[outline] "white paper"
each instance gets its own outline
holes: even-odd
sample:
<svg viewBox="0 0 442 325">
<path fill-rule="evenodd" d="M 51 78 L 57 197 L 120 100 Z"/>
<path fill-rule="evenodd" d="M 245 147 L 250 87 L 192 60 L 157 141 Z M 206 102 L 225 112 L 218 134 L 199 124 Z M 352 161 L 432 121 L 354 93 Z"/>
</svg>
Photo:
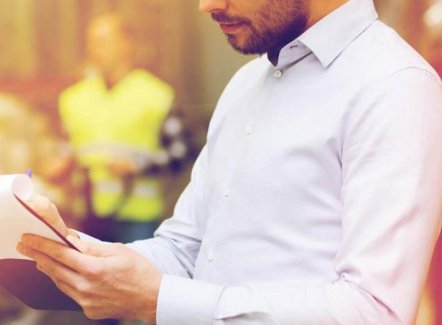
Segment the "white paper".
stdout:
<svg viewBox="0 0 442 325">
<path fill-rule="evenodd" d="M 9 258 L 29 259 L 17 252 L 16 247 L 21 238 L 24 233 L 32 233 L 63 243 L 60 239 L 47 225 L 25 209 L 15 197 L 14 194 L 24 201 L 28 200 L 33 195 L 33 188 L 31 179 L 25 175 L 0 175 L 0 259 Z"/>
</svg>

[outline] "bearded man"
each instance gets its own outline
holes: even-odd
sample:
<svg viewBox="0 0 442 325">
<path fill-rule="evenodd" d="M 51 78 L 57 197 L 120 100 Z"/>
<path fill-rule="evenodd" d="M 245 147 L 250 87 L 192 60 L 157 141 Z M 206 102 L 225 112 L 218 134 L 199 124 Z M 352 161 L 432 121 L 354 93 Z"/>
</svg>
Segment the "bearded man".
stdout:
<svg viewBox="0 0 442 325">
<path fill-rule="evenodd" d="M 261 55 L 240 70 L 231 80 L 220 99 L 209 128 L 207 142 L 195 165 L 190 183 L 178 201 L 173 217 L 163 223 L 153 239 L 126 245 L 101 245 L 67 228 L 53 206 L 45 198 L 37 197 L 30 203 L 56 227 L 83 248 L 83 254 L 37 236 L 25 235 L 18 250 L 36 261 L 39 269 L 52 278 L 61 290 L 77 301 L 90 318 L 136 318 L 164 325 L 343 324 L 412 324 L 441 222 L 442 187 L 442 93 L 440 81 L 431 67 L 393 31 L 378 20 L 372 0 L 200 0 L 200 9 L 217 21 L 233 47 L 243 53 Z"/>
</svg>

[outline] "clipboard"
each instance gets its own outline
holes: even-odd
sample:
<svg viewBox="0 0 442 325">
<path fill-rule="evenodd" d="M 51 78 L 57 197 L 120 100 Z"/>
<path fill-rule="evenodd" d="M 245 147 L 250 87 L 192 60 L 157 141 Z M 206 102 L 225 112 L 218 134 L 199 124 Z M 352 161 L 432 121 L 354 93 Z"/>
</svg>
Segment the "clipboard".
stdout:
<svg viewBox="0 0 442 325">
<path fill-rule="evenodd" d="M 81 311 L 83 309 L 72 299 L 59 290 L 51 279 L 46 275 L 37 270 L 35 261 L 20 259 L 0 259 L 0 286 L 31 308 L 39 310 Z"/>
<path fill-rule="evenodd" d="M 28 176 L 16 175 L 0 175 L 0 196 L 2 209 L 0 209 L 0 220 L 2 224 L 0 239 L 2 243 L 0 258 L 0 286 L 28 306 L 38 310 L 82 311 L 81 307 L 72 299 L 59 290 L 53 281 L 46 275 L 38 270 L 34 261 L 25 258 L 15 250 L 15 246 L 23 233 L 34 233 L 62 243 L 73 249 L 82 252 L 77 247 L 47 222 L 24 201 L 32 194 L 32 185 Z"/>
<path fill-rule="evenodd" d="M 39 220 L 43 223 L 57 235 L 59 239 L 63 242 L 69 247 L 81 253 L 81 250 L 78 248 L 70 241 L 64 236 L 41 216 L 27 204 L 15 194 L 14 195 L 14 196 L 21 205 L 29 212 Z"/>
</svg>

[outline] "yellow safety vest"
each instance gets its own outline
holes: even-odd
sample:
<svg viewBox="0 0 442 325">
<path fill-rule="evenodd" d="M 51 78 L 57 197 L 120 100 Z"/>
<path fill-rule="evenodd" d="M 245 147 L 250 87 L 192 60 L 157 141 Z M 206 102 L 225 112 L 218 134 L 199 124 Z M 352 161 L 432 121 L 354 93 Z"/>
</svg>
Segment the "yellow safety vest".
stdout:
<svg viewBox="0 0 442 325">
<path fill-rule="evenodd" d="M 119 220 L 140 221 L 150 221 L 161 215 L 163 208 L 163 200 L 158 181 L 152 178 L 139 176 L 130 181 L 122 179 L 112 173 L 107 167 L 109 160 L 120 157 L 137 161 L 160 150 L 160 132 L 162 124 L 173 102 L 174 92 L 170 86 L 148 72 L 141 70 L 134 70 L 127 75 L 111 89 L 107 89 L 101 77 L 97 76 L 87 78 L 67 89 L 61 94 L 59 102 L 60 115 L 80 165 L 88 169 L 92 188 L 92 206 L 96 215 L 101 216 L 117 215 Z"/>
</svg>

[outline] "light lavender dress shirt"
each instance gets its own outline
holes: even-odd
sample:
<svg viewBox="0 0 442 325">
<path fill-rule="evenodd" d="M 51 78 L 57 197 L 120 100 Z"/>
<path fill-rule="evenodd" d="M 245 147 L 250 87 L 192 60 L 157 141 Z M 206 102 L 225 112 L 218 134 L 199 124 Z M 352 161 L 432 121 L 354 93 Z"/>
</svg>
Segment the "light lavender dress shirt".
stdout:
<svg viewBox="0 0 442 325">
<path fill-rule="evenodd" d="M 441 222 L 442 184 L 442 94 L 441 83 L 432 68 L 392 30 L 379 21 L 372 0 L 351 0 L 313 26 L 301 36 L 283 48 L 276 68 L 264 56 L 249 63 L 234 76 L 220 99 L 209 128 L 207 143 L 194 166 L 191 181 L 178 201 L 173 217 L 162 224 L 154 239 L 136 242 L 129 245 L 147 257 L 164 273 L 158 301 L 157 319 L 158 325 L 347 324 L 410 324 L 414 322 L 416 310 Z"/>
</svg>

